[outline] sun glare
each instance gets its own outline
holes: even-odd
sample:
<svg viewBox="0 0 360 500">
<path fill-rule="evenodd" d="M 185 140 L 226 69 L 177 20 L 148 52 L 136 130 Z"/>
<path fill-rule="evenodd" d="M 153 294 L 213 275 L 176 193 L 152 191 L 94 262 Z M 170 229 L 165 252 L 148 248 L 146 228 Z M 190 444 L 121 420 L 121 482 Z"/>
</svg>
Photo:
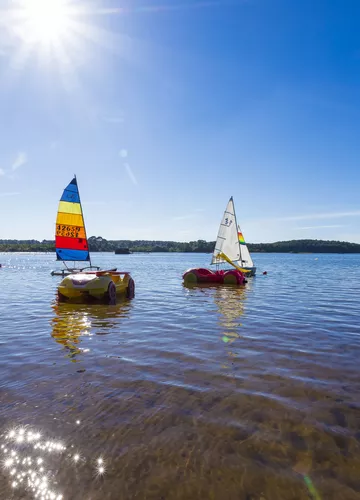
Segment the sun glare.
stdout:
<svg viewBox="0 0 360 500">
<path fill-rule="evenodd" d="M 83 88 L 81 79 L 83 67 L 93 69 L 101 60 L 101 51 L 106 50 L 121 57 L 129 57 L 129 37 L 108 29 L 104 25 L 104 16 L 120 15 L 123 10 L 100 8 L 101 0 L 8 0 L 8 7 L 3 9 L 1 5 L 4 0 L 0 0 L 0 59 L 3 60 L 2 54 L 10 61 L 4 75 L 0 74 L 0 84 L 5 80 L 5 85 L 12 86 L 14 80 L 22 77 L 24 72 L 38 70 L 51 73 L 56 71 L 57 80 L 67 93 L 77 93 L 77 103 L 88 111 L 91 107 L 87 93 Z"/>
<path fill-rule="evenodd" d="M 71 20 L 71 14 L 68 0 L 23 0 L 21 3 L 21 16 L 24 22 L 23 26 L 24 34 L 30 42 L 53 43 L 60 42 L 66 35 L 69 29 Z"/>
</svg>

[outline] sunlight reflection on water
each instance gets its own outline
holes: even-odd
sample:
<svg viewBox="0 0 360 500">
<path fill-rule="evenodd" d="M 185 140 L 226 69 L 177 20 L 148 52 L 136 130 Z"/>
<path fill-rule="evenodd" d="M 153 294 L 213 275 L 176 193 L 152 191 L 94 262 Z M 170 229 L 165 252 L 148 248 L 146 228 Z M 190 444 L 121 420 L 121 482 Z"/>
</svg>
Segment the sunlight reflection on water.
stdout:
<svg viewBox="0 0 360 500">
<path fill-rule="evenodd" d="M 65 496 L 58 490 L 62 487 L 56 475 L 60 468 L 73 468 L 75 464 L 79 467 L 89 464 L 93 469 L 94 478 L 103 476 L 106 472 L 105 459 L 101 455 L 97 460 L 87 459 L 77 450 L 74 454 L 73 445 L 67 446 L 61 441 L 47 439 L 44 434 L 36 429 L 27 427 L 12 427 L 6 434 L 1 436 L 1 442 L 0 450 L 3 456 L 2 462 L 4 471 L 8 474 L 9 486 L 14 490 L 24 490 L 34 498 L 38 498 L 42 500 L 62 500 Z"/>
<path fill-rule="evenodd" d="M 62 486 L 58 483 L 56 471 L 61 467 L 71 467 L 75 464 L 85 464 L 87 459 L 78 452 L 73 453 L 72 446 L 65 446 L 63 441 L 49 440 L 40 431 L 26 427 L 13 427 L 2 438 L 1 451 L 3 455 L 3 467 L 9 478 L 9 484 L 12 489 L 24 490 L 35 498 L 43 500 L 63 500 L 63 494 L 57 489 Z M 94 476 L 102 476 L 106 473 L 104 457 L 99 457 L 95 463 L 94 470 Z M 61 461 L 66 462 L 61 466 Z"/>
</svg>

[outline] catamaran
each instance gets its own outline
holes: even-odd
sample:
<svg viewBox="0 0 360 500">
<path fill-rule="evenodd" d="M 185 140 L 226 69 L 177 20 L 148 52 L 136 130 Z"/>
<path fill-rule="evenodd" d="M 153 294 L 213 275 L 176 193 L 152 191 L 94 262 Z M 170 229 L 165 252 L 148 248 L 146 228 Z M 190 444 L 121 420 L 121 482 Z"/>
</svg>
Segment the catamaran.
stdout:
<svg viewBox="0 0 360 500">
<path fill-rule="evenodd" d="M 255 267 L 246 244 L 243 234 L 237 222 L 233 198 L 231 197 L 224 212 L 223 216 L 219 229 L 212 258 L 211 265 L 216 265 L 216 271 L 202 268 L 190 269 L 184 273 L 183 278 L 186 283 L 213 283 L 234 284 L 243 285 L 246 281 L 244 276 L 254 276 L 256 272 L 256 267 Z M 234 269 L 220 269 L 221 264 L 230 264 Z"/>
<path fill-rule="evenodd" d="M 79 192 L 76 175 L 72 180 L 65 189 L 60 200 L 56 223 L 55 243 L 57 260 L 64 262 L 65 268 L 61 270 L 52 271 L 51 275 L 59 275 L 64 278 L 58 286 L 58 301 L 89 301 L 100 300 L 110 304 L 115 304 L 119 293 L 130 299 L 135 296 L 135 284 L 129 272 L 118 272 L 116 268 L 108 270 L 102 270 L 97 266 L 92 266 Z M 82 267 L 75 267 L 75 262 L 89 262 L 90 266 Z M 67 264 L 68 260 L 74 262 L 74 267 L 70 268 Z"/>
</svg>

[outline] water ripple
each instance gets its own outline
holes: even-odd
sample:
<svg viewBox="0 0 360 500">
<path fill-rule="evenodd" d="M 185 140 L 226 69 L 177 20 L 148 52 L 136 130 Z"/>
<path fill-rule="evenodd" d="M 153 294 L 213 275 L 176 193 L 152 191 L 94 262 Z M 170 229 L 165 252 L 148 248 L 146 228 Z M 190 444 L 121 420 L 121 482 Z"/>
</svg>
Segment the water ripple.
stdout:
<svg viewBox="0 0 360 500">
<path fill-rule="evenodd" d="M 97 254 L 97 264 L 131 270 L 136 282 L 136 299 L 113 306 L 56 304 L 56 286 L 59 279 L 48 274 L 55 267 L 53 254 L 0 254 L 0 343 L 3 360 L 0 370 L 0 430 L 3 444 L 11 429 L 42 429 L 41 434 L 56 435 L 67 449 L 57 462 L 52 461 L 47 483 L 52 494 L 74 499 L 93 498 L 187 499 L 192 498 L 301 499 L 308 499 L 310 483 L 322 499 L 359 499 L 360 441 L 360 386 L 358 363 L 360 352 L 360 257 L 356 255 L 256 255 L 259 274 L 242 289 L 227 287 L 184 287 L 181 281 L 182 272 L 189 267 L 207 265 L 210 255 L 150 254 L 122 256 Z M 0 498 L 31 498 L 35 490 L 14 487 L 9 462 L 3 462 Z M 106 466 L 106 480 L 94 483 L 94 468 Z M 30 473 L 22 468 L 18 480 L 34 482 Z M 72 474 L 75 462 L 83 466 L 81 474 Z M 107 456 L 106 465 L 95 461 L 101 456 Z M 86 467 L 84 457 L 94 457 Z"/>
</svg>

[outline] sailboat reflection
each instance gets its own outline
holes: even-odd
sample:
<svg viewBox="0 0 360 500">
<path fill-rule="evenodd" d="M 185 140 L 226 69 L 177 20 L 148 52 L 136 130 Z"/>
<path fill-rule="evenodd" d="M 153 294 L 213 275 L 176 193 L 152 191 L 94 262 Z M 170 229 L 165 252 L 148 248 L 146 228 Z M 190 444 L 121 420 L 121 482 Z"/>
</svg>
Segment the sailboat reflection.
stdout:
<svg viewBox="0 0 360 500">
<path fill-rule="evenodd" d="M 89 344 L 86 340 L 90 340 L 93 335 L 103 335 L 110 334 L 112 330 L 119 327 L 119 319 L 129 316 L 132 305 L 131 301 L 127 301 L 113 306 L 79 304 L 59 303 L 54 303 L 52 307 L 55 314 L 51 321 L 51 325 L 52 329 L 51 334 L 56 342 L 63 345 L 68 352 L 67 355 L 74 363 L 80 361 L 79 355 L 90 351 Z M 79 347 L 82 342 L 85 347 Z"/>
<path fill-rule="evenodd" d="M 248 284 L 244 287 L 230 286 L 221 286 L 212 284 L 196 284 L 184 283 L 183 285 L 191 295 L 201 293 L 210 299 L 213 298 L 219 314 L 218 320 L 222 331 L 222 338 L 225 343 L 232 343 L 238 338 L 240 338 L 238 331 L 241 326 L 240 317 L 245 313 L 244 303 L 247 298 L 248 293 L 252 286 L 252 280 L 249 280 Z"/>
<path fill-rule="evenodd" d="M 244 313 L 244 301 L 246 300 L 247 292 L 246 288 L 230 287 L 219 287 L 215 290 L 214 297 L 214 301 L 217 307 L 219 313 L 219 322 L 222 332 L 223 337 L 222 338 L 225 343 L 233 343 L 237 338 L 241 338 L 238 332 L 241 325 L 240 318 Z"/>
<path fill-rule="evenodd" d="M 235 361 L 239 356 L 239 352 L 237 348 L 236 341 L 242 338 L 239 332 L 242 326 L 241 319 L 245 312 L 244 302 L 246 299 L 248 289 L 244 288 L 224 287 L 220 287 L 215 290 L 214 297 L 214 301 L 217 307 L 219 313 L 218 320 L 221 331 L 221 338 L 227 347 L 226 351 L 227 353 L 228 359 L 223 361 L 222 368 L 227 370 L 234 368 Z"/>
</svg>

